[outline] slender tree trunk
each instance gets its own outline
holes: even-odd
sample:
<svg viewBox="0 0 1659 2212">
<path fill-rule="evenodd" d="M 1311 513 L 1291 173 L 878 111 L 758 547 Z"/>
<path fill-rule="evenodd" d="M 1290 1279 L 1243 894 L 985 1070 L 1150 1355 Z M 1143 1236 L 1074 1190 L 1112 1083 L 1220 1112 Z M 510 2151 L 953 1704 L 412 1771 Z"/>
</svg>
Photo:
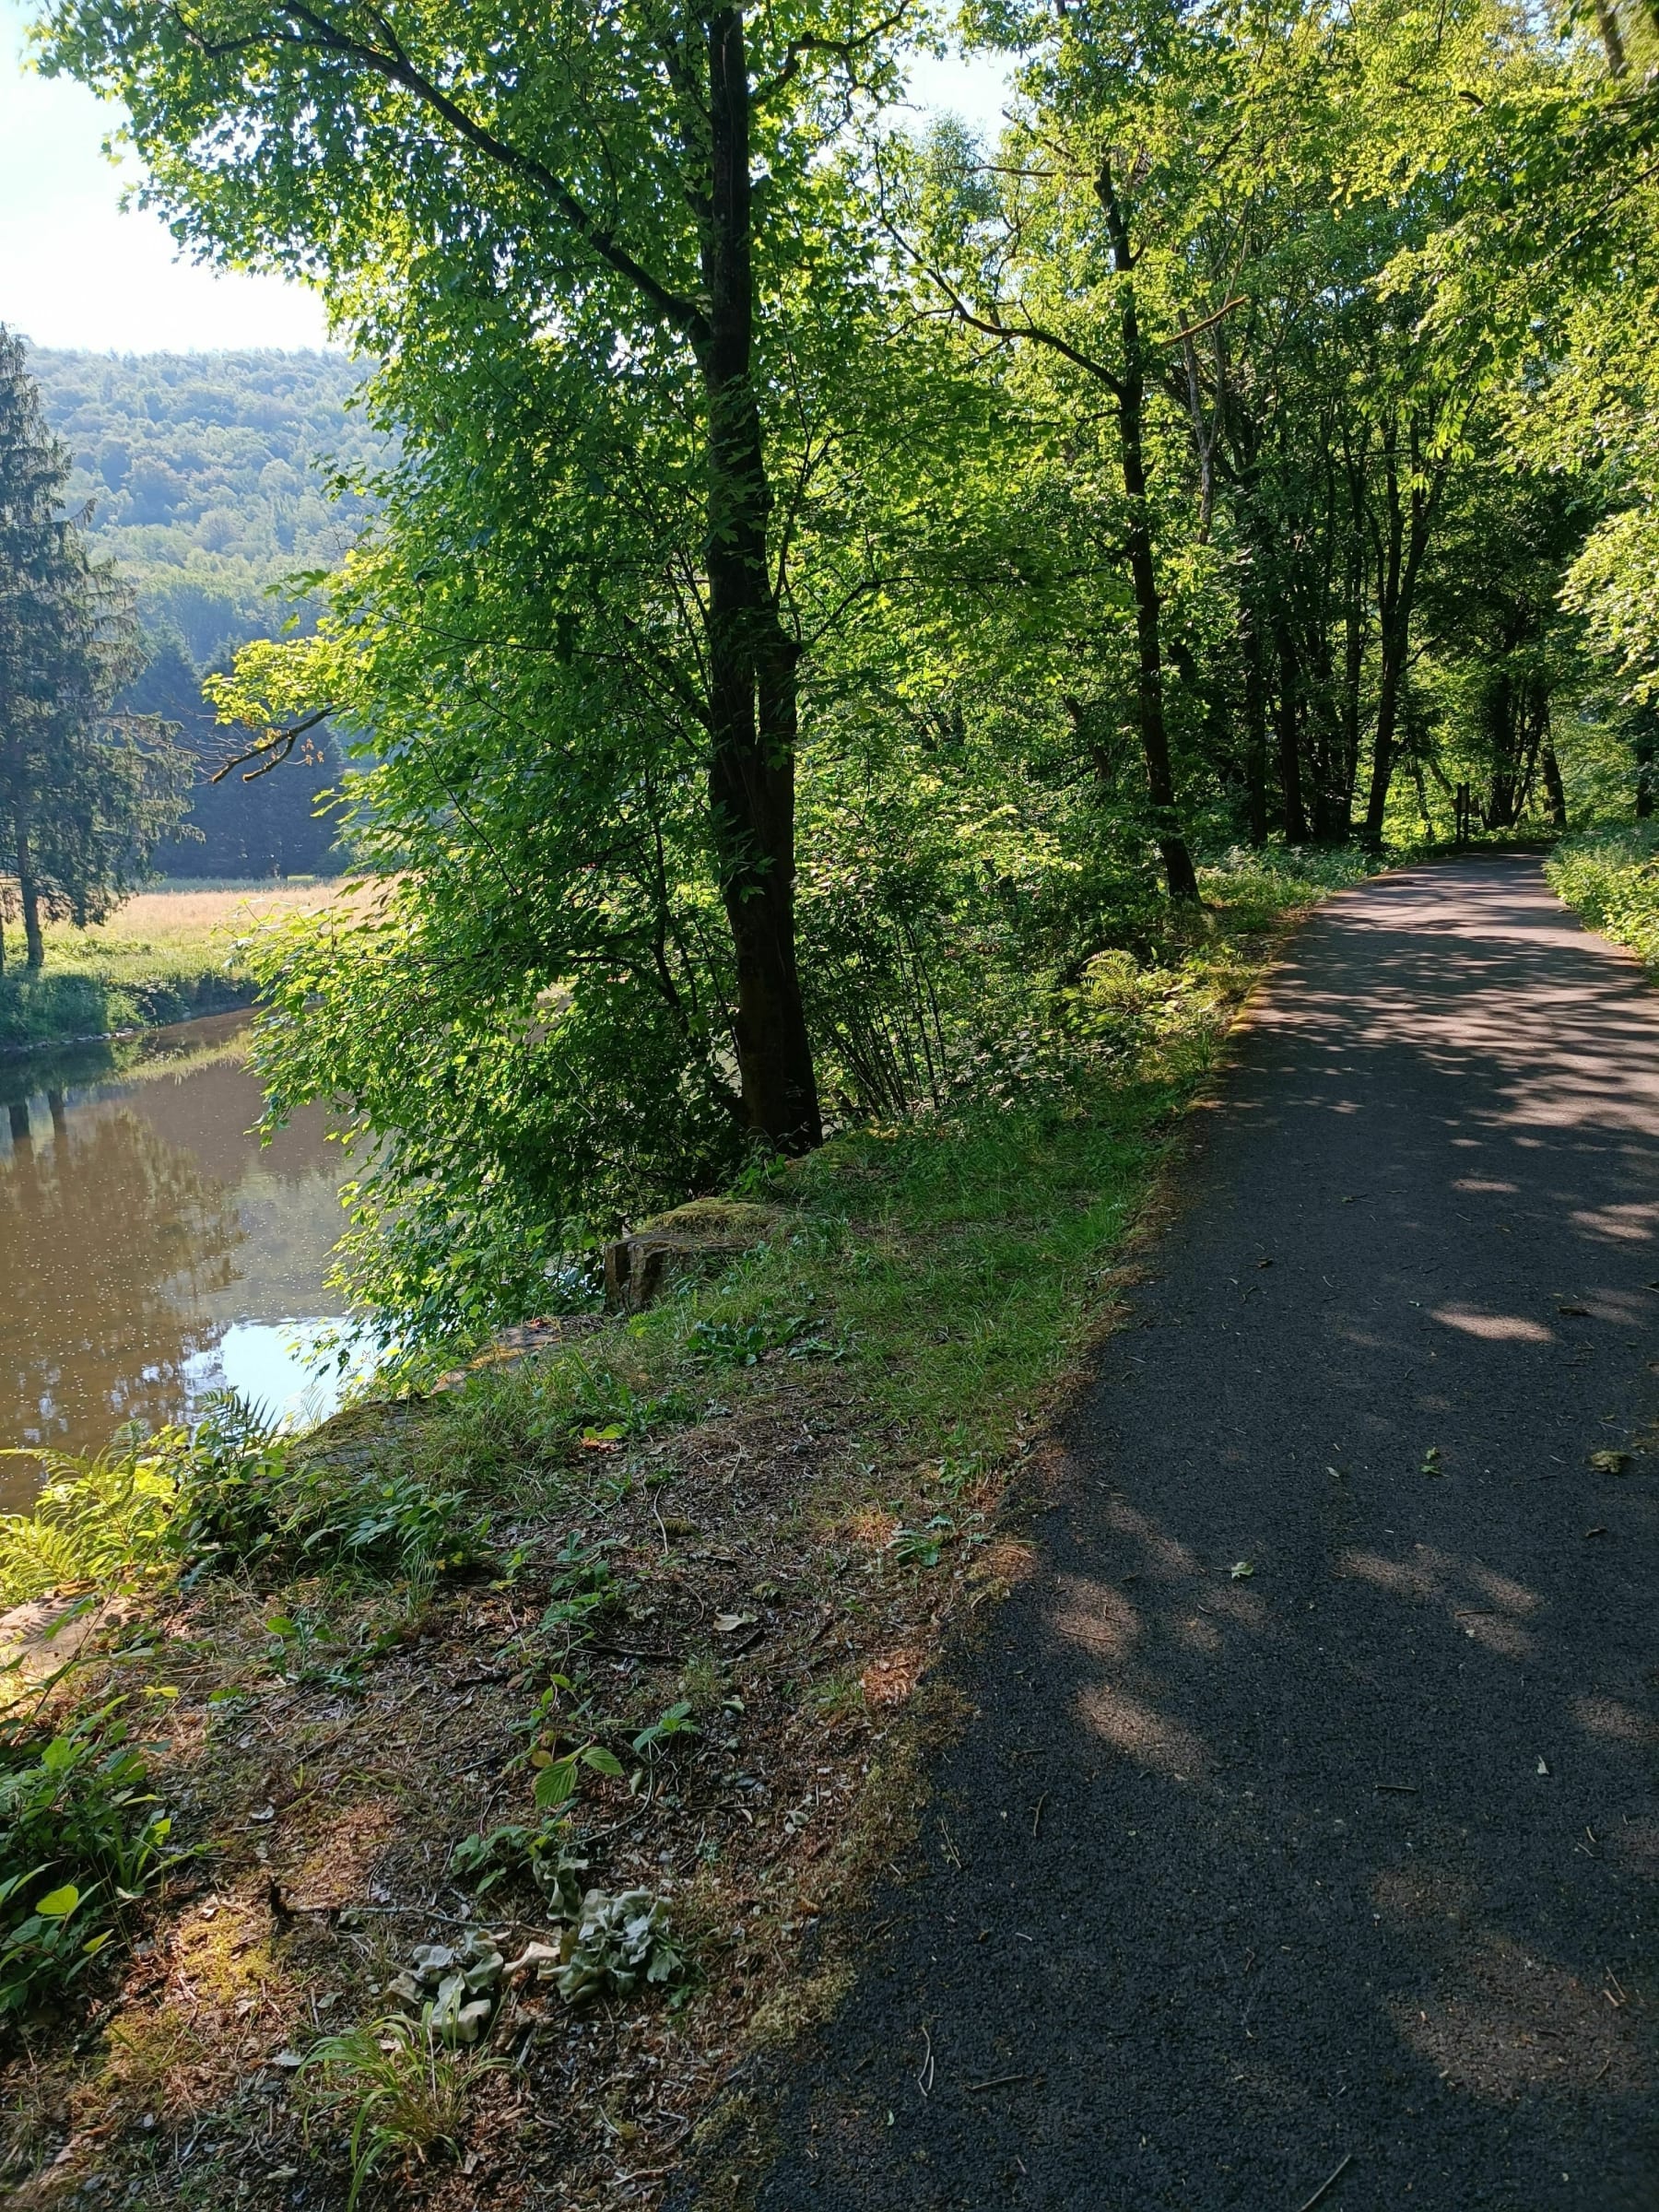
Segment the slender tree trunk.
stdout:
<svg viewBox="0 0 1659 2212">
<path fill-rule="evenodd" d="M 1514 687 L 1508 675 L 1500 674 L 1493 682 L 1486 702 L 1486 716 L 1492 767 L 1487 815 L 1489 827 L 1509 829 L 1515 821 L 1518 772 Z"/>
<path fill-rule="evenodd" d="M 26 967 L 29 971 L 39 971 L 43 965 L 44 955 L 43 937 L 40 920 L 39 893 L 30 858 L 27 824 L 19 823 L 17 835 L 17 860 L 26 951 Z"/>
<path fill-rule="evenodd" d="M 796 965 L 794 901 L 797 648 L 782 622 L 769 565 L 770 489 L 753 371 L 753 294 L 748 80 L 741 10 L 732 6 L 714 12 L 708 28 L 712 187 L 701 253 L 710 331 L 700 359 L 709 422 L 708 643 L 711 717 L 710 789 L 721 889 L 734 945 L 736 982 L 735 1036 L 745 1114 L 752 1129 L 785 1152 L 805 1151 L 821 1141 L 820 1110 Z"/>
<path fill-rule="evenodd" d="M 1362 841 L 1373 852 L 1380 850 L 1389 786 L 1396 754 L 1395 735 L 1407 662 L 1416 590 L 1431 533 L 1443 472 L 1438 467 L 1426 488 L 1422 484 L 1418 430 L 1413 424 L 1408 459 L 1410 489 L 1402 508 L 1396 453 L 1393 433 L 1385 442 L 1388 533 L 1385 545 L 1379 542 L 1377 568 L 1381 666 L 1372 772 Z"/>
<path fill-rule="evenodd" d="M 1260 635 L 1253 615 L 1247 610 L 1244 646 L 1247 815 L 1249 841 L 1253 847 L 1265 846 L 1268 829 L 1266 779 L 1266 714 L 1265 684 Z"/>
<path fill-rule="evenodd" d="M 1302 798 L 1298 726 L 1299 670 L 1296 650 L 1288 618 L 1281 607 L 1276 618 L 1276 654 L 1277 665 L 1277 723 L 1284 828 L 1287 842 L 1299 845 L 1308 841 L 1308 823 Z"/>
<path fill-rule="evenodd" d="M 1641 710 L 1642 720 L 1635 734 L 1633 747 L 1636 772 L 1634 803 L 1636 818 L 1640 819 L 1651 818 L 1654 810 L 1655 758 L 1659 751 L 1654 724 L 1659 724 L 1659 718 L 1650 707 Z"/>
<path fill-rule="evenodd" d="M 1139 722 L 1157 836 L 1171 899 L 1180 903 L 1199 903 L 1197 878 L 1177 815 L 1164 705 L 1160 595 L 1158 586 L 1147 499 L 1144 445 L 1146 369 L 1132 279 L 1134 261 L 1126 218 L 1116 194 L 1109 160 L 1100 169 L 1096 189 L 1106 218 L 1115 268 L 1124 279 L 1120 287 L 1120 326 L 1124 366 L 1115 388 L 1120 435 L 1121 470 L 1129 519 L 1127 549 L 1135 606 Z"/>
<path fill-rule="evenodd" d="M 1563 779 L 1552 741 L 1547 739 L 1542 748 L 1541 764 L 1551 824 L 1557 830 L 1564 831 L 1568 826 L 1568 808 Z"/>
</svg>

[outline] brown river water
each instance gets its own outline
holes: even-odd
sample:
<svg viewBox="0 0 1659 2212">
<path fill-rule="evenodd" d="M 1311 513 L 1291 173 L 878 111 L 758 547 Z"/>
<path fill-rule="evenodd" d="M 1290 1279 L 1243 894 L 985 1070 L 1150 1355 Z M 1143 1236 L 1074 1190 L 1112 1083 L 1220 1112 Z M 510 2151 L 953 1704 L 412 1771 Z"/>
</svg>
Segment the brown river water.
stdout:
<svg viewBox="0 0 1659 2212">
<path fill-rule="evenodd" d="M 129 1419 L 151 1426 L 185 1415 L 209 1392 L 230 1385 L 277 1413 L 322 1415 L 338 1390 L 297 1353 L 340 1308 L 324 1283 L 329 1250 L 345 1225 L 336 1193 L 344 1171 L 339 1147 L 325 1143 L 321 1115 L 307 1113 L 264 1148 L 251 1134 L 261 1099 L 237 1043 L 248 1017 L 235 1014 L 183 1024 L 137 1041 L 0 1057 L 0 1444 L 99 1450 Z M 25 1504 L 40 1477 L 33 1461 L 0 1458 L 0 1510 Z"/>
</svg>

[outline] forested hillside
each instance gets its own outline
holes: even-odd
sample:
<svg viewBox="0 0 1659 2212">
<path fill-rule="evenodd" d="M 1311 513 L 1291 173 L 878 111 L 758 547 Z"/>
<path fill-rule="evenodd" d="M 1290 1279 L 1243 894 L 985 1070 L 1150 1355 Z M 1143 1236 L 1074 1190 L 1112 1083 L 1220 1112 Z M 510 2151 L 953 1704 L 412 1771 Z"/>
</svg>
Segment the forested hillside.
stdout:
<svg viewBox="0 0 1659 2212">
<path fill-rule="evenodd" d="M 342 355 L 250 351 L 199 355 L 109 356 L 31 348 L 28 366 L 41 388 L 48 421 L 72 450 L 71 500 L 89 507 L 87 538 L 133 586 L 152 658 L 122 703 L 173 721 L 198 763 L 187 830 L 158 850 L 156 864 L 165 874 L 237 876 L 314 871 L 328 865 L 334 830 L 312 817 L 315 795 L 335 779 L 338 759 L 325 732 L 288 774 L 251 784 L 208 781 L 231 747 L 202 695 L 199 680 L 250 639 L 276 636 L 292 612 L 313 619 L 313 595 L 293 578 L 335 569 L 372 504 L 369 479 L 387 457 L 386 442 L 350 405 L 364 371 Z"/>
<path fill-rule="evenodd" d="M 95 544 L 115 556 L 138 594 L 140 618 L 150 631 L 174 630 L 194 661 L 206 667 L 247 638 L 276 634 L 289 604 L 279 589 L 294 572 L 335 568 L 370 507 L 363 483 L 384 455 L 384 444 L 348 403 L 362 382 L 362 369 L 341 355 L 254 351 L 198 355 L 106 356 L 31 347 L 29 369 L 41 387 L 47 418 L 73 453 L 71 497 L 92 504 L 88 530 Z"/>
</svg>

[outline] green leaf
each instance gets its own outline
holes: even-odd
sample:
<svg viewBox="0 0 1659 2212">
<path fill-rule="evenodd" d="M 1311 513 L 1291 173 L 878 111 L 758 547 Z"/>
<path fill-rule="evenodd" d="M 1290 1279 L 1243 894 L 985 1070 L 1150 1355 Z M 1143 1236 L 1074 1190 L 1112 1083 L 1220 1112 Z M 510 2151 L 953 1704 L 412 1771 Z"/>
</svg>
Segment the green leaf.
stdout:
<svg viewBox="0 0 1659 2212">
<path fill-rule="evenodd" d="M 573 1795 L 576 1781 L 575 1759 L 573 1755 L 547 1765 L 537 1776 L 534 1787 L 534 1801 L 539 1809 L 547 1810 L 565 1803 Z"/>
<path fill-rule="evenodd" d="M 609 1750 L 598 1746 L 589 1746 L 580 1754 L 585 1764 L 594 1771 L 613 1778 L 621 1778 L 624 1771 L 619 1761 Z"/>
<path fill-rule="evenodd" d="M 74 1884 L 65 1884 L 51 1892 L 36 1903 L 35 1912 L 43 1918 L 64 1920 L 73 1913 L 81 1901 L 81 1892 Z"/>
</svg>

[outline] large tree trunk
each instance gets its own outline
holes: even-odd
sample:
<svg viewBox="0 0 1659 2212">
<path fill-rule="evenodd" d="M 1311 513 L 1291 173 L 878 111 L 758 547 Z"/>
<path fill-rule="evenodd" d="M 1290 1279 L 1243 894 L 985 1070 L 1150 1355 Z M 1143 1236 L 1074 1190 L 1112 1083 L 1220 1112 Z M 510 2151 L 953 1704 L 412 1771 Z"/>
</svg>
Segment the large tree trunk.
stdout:
<svg viewBox="0 0 1659 2212">
<path fill-rule="evenodd" d="M 1177 815 L 1164 707 L 1160 597 L 1157 581 L 1147 488 L 1144 445 L 1146 366 L 1131 276 L 1135 265 L 1125 213 L 1117 198 L 1109 161 L 1100 170 L 1096 189 L 1106 217 L 1115 269 L 1121 274 L 1120 313 L 1123 367 L 1115 390 L 1120 434 L 1121 473 L 1128 512 L 1127 548 L 1136 618 L 1138 718 L 1157 835 L 1171 899 L 1182 903 L 1199 903 L 1197 878 Z"/>
<path fill-rule="evenodd" d="M 741 11 L 728 6 L 712 16 L 708 31 L 712 175 L 702 255 L 710 332 L 700 357 L 708 412 L 709 508 L 707 634 L 711 717 L 710 791 L 720 885 L 734 945 L 736 987 L 735 1038 L 745 1115 L 754 1131 L 785 1152 L 801 1152 L 821 1142 L 820 1111 L 795 959 L 794 899 L 797 648 L 781 620 L 769 564 L 770 493 L 758 400 L 752 377 L 753 303 L 748 78 Z"/>
</svg>

